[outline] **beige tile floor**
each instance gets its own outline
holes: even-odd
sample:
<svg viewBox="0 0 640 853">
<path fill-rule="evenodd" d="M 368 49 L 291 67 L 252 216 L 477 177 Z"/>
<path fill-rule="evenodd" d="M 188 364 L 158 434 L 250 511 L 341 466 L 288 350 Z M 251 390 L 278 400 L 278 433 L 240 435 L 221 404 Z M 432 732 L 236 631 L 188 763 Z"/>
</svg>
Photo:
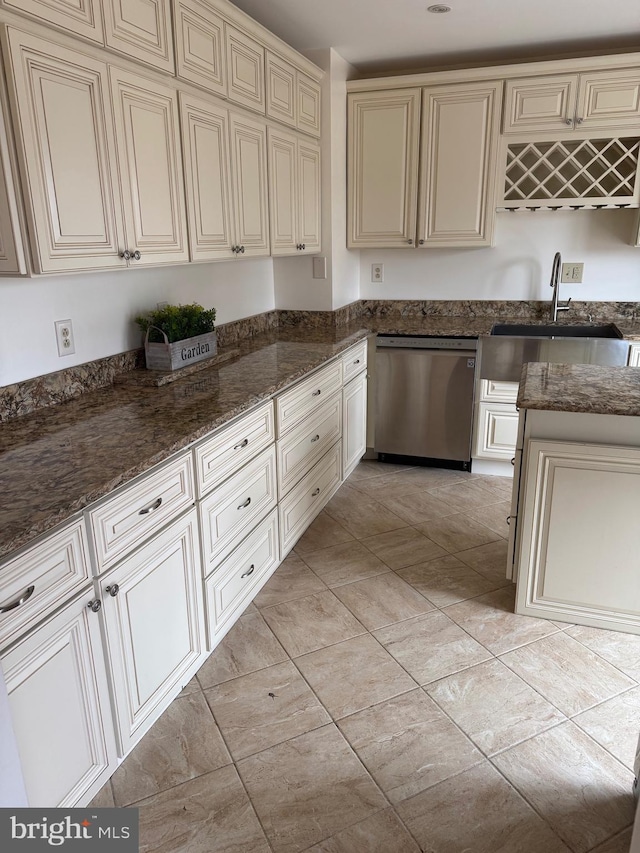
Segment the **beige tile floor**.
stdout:
<svg viewBox="0 0 640 853">
<path fill-rule="evenodd" d="M 515 616 L 513 587 L 504 579 L 509 481 L 448 471 L 363 462 L 324 510 L 206 663 L 117 771 L 94 803 L 139 806 L 142 853 L 298 853 L 588 853 L 628 853 L 634 809 L 631 769 L 640 720 L 640 637 Z"/>
</svg>

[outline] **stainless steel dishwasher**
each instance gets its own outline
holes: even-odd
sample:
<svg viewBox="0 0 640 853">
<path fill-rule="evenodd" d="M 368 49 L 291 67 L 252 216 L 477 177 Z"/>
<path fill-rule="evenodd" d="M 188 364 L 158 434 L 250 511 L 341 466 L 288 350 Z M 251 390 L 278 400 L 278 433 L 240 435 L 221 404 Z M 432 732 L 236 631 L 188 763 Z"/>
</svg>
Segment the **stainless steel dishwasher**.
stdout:
<svg viewBox="0 0 640 853">
<path fill-rule="evenodd" d="M 378 335 L 376 349 L 376 412 L 374 449 L 382 460 L 424 464 L 470 470 L 474 386 L 477 340 L 473 338 L 450 337 Z"/>
</svg>

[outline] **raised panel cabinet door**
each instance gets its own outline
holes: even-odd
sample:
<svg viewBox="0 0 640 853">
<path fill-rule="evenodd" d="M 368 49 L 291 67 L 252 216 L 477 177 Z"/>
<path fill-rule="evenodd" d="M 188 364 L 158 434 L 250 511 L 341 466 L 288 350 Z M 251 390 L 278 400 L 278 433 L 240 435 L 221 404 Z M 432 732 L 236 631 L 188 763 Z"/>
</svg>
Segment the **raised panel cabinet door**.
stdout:
<svg viewBox="0 0 640 853">
<path fill-rule="evenodd" d="M 185 175 L 187 198 L 187 215 L 189 227 L 189 242 L 191 261 L 202 261 L 233 257 L 232 246 L 232 213 L 229 161 L 229 119 L 227 110 L 181 92 L 180 97 Z"/>
<path fill-rule="evenodd" d="M 321 88 L 319 83 L 304 74 L 297 72 L 297 105 L 296 116 L 298 129 L 317 137 L 321 135 Z"/>
<path fill-rule="evenodd" d="M 0 5 L 5 8 L 23 12 L 49 26 L 54 26 L 76 35 L 104 44 L 103 26 L 99 0 L 4 0 Z"/>
<path fill-rule="evenodd" d="M 120 754 L 125 754 L 142 736 L 197 668 L 204 649 L 204 616 L 196 514 L 195 510 L 171 525 L 140 550 L 104 576 L 100 582 L 107 652 L 112 674 L 113 694 Z"/>
<path fill-rule="evenodd" d="M 267 50 L 265 61 L 266 89 L 266 116 L 294 127 L 296 126 L 296 97 L 297 89 L 296 70 L 288 62 Z"/>
<path fill-rule="evenodd" d="M 479 402 L 477 412 L 476 436 L 474 456 L 479 458 L 511 460 L 515 453 L 518 427 L 518 412 L 514 404 Z"/>
<path fill-rule="evenodd" d="M 184 188 L 178 113 L 178 100 L 176 91 L 131 73 L 112 67 L 110 70 L 126 227 L 127 249 L 141 253 L 132 263 L 137 265 L 168 263 L 184 263 L 189 259 Z"/>
<path fill-rule="evenodd" d="M 175 0 L 173 7 L 176 44 L 177 76 L 196 84 L 220 95 L 227 95 L 226 77 L 224 23 L 206 0 Z"/>
<path fill-rule="evenodd" d="M 227 24 L 225 28 L 225 32 L 228 87 L 228 100 L 263 114 L 266 108 L 264 67 L 265 57 L 264 48 L 252 38 L 231 26 Z"/>
<path fill-rule="evenodd" d="M 58 272 L 89 269 L 109 269 L 127 264 L 121 257 L 124 234 L 116 164 L 106 64 L 10 27 L 2 34 L 20 165 L 23 173 L 27 214 L 32 235 L 32 259 L 37 272 Z"/>
<path fill-rule="evenodd" d="M 628 362 L 629 366 L 640 367 L 640 344 L 631 344 L 629 352 L 629 358 Z"/>
<path fill-rule="evenodd" d="M 68 807 L 86 804 L 115 770 L 117 762 L 106 670 L 100 632 L 99 614 L 87 607 L 93 596 L 89 592 L 67 606 L 3 655 L 1 661 L 9 696 L 10 711 L 30 807 Z"/>
<path fill-rule="evenodd" d="M 367 425 L 367 377 L 364 370 L 360 375 L 347 384 L 343 390 L 343 480 L 347 477 L 356 466 L 366 451 Z"/>
<path fill-rule="evenodd" d="M 13 168 L 9 148 L 4 112 L 4 104 L 0 102 L 0 275 L 22 275 L 27 273 L 24 238 L 18 210 L 18 190 L 14 176 Z"/>
<path fill-rule="evenodd" d="M 634 127 L 636 134 L 640 123 L 640 69 L 632 69 L 580 75 L 576 113 L 576 124 L 585 129 L 590 128 L 606 129 L 621 127 Z"/>
<path fill-rule="evenodd" d="M 298 244 L 300 248 L 299 253 L 309 253 L 319 252 L 321 248 L 321 156 L 320 147 L 306 141 L 298 140 L 298 164 L 297 168 L 298 184 Z"/>
<path fill-rule="evenodd" d="M 299 253 L 297 247 L 300 243 L 298 236 L 298 182 L 297 167 L 298 145 L 296 138 L 286 132 L 269 128 L 268 133 L 268 160 L 271 255 L 294 255 Z"/>
<path fill-rule="evenodd" d="M 268 255 L 270 250 L 269 237 L 268 208 L 266 126 L 261 123 L 230 112 L 231 155 L 236 244 L 240 249 L 236 256 L 261 256 Z"/>
<path fill-rule="evenodd" d="M 502 82 L 479 84 L 464 84 L 423 90 L 420 198 L 418 213 L 419 247 L 490 246 L 493 242 L 495 220 L 496 164 Z"/>
<path fill-rule="evenodd" d="M 418 188 L 419 122 L 421 92 L 418 88 L 348 95 L 348 100 L 347 247 L 413 247 L 415 243 Z"/>
<path fill-rule="evenodd" d="M 113 49 L 123 53 L 129 58 L 140 61 L 172 74 L 174 69 L 173 41 L 170 8 L 170 0 L 103 0 L 105 35 L 106 44 Z"/>
<path fill-rule="evenodd" d="M 520 133 L 532 131 L 557 131 L 563 128 L 572 129 L 575 109 L 578 75 L 555 75 L 542 78 L 507 80 L 505 90 L 505 105 L 503 127 L 503 133 Z"/>
</svg>

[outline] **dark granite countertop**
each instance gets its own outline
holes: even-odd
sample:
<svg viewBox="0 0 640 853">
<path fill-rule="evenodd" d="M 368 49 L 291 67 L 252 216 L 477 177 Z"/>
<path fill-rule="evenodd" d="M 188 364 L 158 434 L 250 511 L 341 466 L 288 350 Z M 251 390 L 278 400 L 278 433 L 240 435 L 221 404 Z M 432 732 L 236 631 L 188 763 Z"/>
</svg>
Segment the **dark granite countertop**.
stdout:
<svg viewBox="0 0 640 853">
<path fill-rule="evenodd" d="M 238 344 L 241 355 L 215 368 L 209 368 L 160 388 L 115 384 L 0 425 L 0 559 L 66 520 L 100 498 L 268 398 L 371 333 L 416 334 L 475 337 L 488 333 L 495 322 L 511 322 L 505 316 L 401 316 L 397 313 L 379 317 L 362 317 L 346 325 L 314 328 L 306 325 L 284 326 Z M 637 325 L 617 323 L 628 339 L 640 339 Z"/>
<path fill-rule="evenodd" d="M 528 409 L 627 416 L 640 416 L 640 367 L 609 367 L 590 365 L 569 365 L 531 362 L 524 364 L 517 402 L 518 407 Z M 640 438 L 640 422 L 637 430 Z"/>
</svg>

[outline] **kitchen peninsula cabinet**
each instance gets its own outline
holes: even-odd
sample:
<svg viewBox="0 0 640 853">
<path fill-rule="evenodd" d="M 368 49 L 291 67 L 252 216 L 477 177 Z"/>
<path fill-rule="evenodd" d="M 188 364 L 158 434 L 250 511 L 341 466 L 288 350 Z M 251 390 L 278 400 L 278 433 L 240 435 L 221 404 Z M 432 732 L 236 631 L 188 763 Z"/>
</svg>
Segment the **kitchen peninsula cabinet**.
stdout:
<svg viewBox="0 0 640 853">
<path fill-rule="evenodd" d="M 268 133 L 270 228 L 272 255 L 292 255 L 319 252 L 321 244 L 321 206 L 320 147 L 308 140 L 271 127 Z"/>
</svg>

